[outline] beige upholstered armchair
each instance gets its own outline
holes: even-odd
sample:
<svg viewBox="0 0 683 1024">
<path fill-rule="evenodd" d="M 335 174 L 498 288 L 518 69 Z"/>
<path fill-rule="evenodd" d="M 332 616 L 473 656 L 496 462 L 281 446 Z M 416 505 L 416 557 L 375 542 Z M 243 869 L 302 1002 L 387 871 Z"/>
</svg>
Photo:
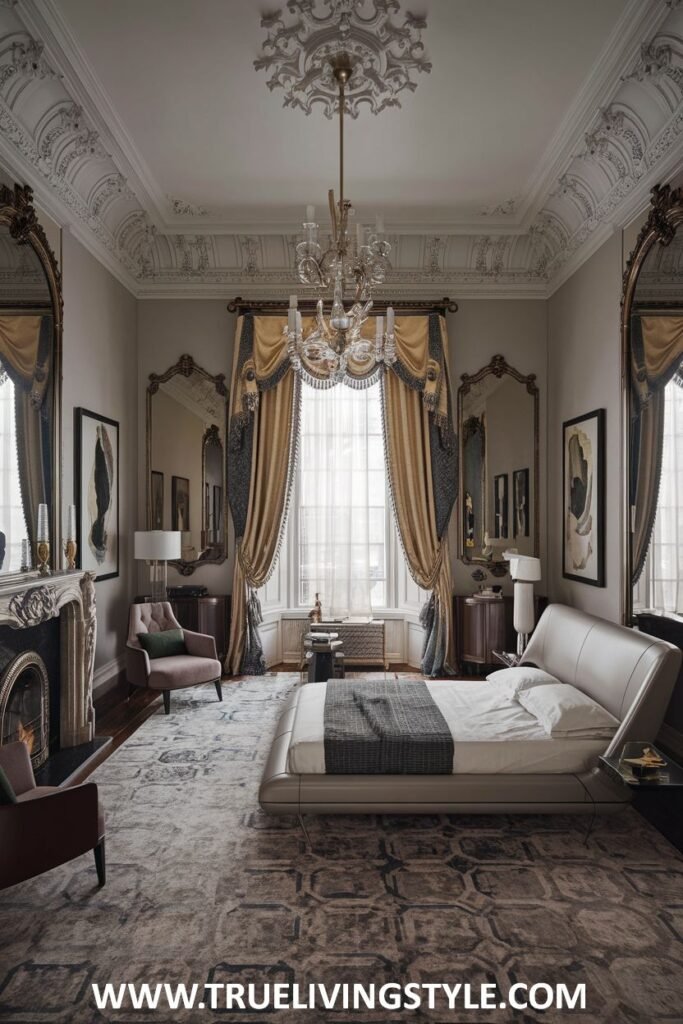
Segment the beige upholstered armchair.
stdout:
<svg viewBox="0 0 683 1024">
<path fill-rule="evenodd" d="M 170 691 L 206 683 L 214 683 L 218 697 L 222 701 L 221 679 L 222 667 L 217 657 L 215 639 L 211 636 L 182 629 L 187 653 L 163 657 L 151 658 L 139 643 L 138 634 L 160 632 L 181 628 L 173 613 L 169 602 L 135 604 L 131 606 L 129 620 L 129 633 L 126 651 L 126 668 L 129 687 L 145 687 L 162 692 L 166 715 L 170 713 Z"/>
<path fill-rule="evenodd" d="M 20 741 L 0 746 L 0 764 L 13 791 L 16 802 L 0 804 L 0 890 L 40 874 L 89 851 L 94 850 L 99 886 L 105 885 L 105 823 L 96 783 L 90 783 L 69 787 L 36 786 L 27 745 Z"/>
</svg>

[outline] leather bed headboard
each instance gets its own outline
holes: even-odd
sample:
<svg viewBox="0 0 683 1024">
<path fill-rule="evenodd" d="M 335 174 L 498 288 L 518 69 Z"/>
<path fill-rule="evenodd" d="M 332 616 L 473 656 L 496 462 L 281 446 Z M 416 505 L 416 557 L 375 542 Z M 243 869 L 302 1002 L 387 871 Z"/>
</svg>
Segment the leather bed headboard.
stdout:
<svg viewBox="0 0 683 1024">
<path fill-rule="evenodd" d="M 615 749 L 628 739 L 638 740 L 655 737 L 662 723 L 680 667 L 682 652 L 672 644 L 626 627 L 612 623 L 564 605 L 552 604 L 543 613 L 523 657 L 523 664 L 533 664 L 586 693 L 621 721 L 622 725 L 610 746 Z"/>
</svg>

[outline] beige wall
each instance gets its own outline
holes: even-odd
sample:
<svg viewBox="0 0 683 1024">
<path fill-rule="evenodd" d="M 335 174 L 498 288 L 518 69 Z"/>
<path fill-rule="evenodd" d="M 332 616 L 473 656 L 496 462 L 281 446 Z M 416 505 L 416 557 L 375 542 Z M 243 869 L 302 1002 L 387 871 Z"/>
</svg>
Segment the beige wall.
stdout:
<svg viewBox="0 0 683 1024">
<path fill-rule="evenodd" d="M 543 582 L 537 586 L 537 593 L 547 593 L 545 537 L 546 507 L 545 456 L 547 381 L 547 303 L 543 300 L 512 300 L 470 299 L 459 301 L 459 312 L 447 316 L 450 368 L 454 406 L 457 407 L 457 392 L 463 373 L 473 374 L 490 361 L 495 354 L 502 354 L 509 364 L 525 375 L 536 374 L 539 393 L 540 452 L 539 513 Z M 453 573 L 454 593 L 472 593 L 479 585 L 470 576 L 477 566 L 464 564 L 457 556 L 457 508 L 455 509 L 449 534 Z M 502 583 L 506 593 L 512 592 L 509 574 L 503 580 L 489 576 L 488 583 Z"/>
<path fill-rule="evenodd" d="M 137 303 L 138 358 L 138 412 L 140 427 L 140 442 L 138 450 L 138 501 L 136 529 L 146 529 L 146 448 L 144 440 L 146 425 L 146 390 L 150 373 L 163 373 L 185 353 L 190 354 L 196 362 L 212 375 L 224 373 L 229 388 L 235 327 L 235 315 L 227 313 L 227 296 L 225 300 L 193 299 L 144 300 Z M 195 584 L 207 586 L 210 592 L 218 594 L 231 592 L 234 548 L 231 518 L 228 539 L 228 558 L 222 565 L 203 565 L 189 577 L 183 577 L 169 566 L 169 584 Z M 143 590 L 147 587 L 147 570 L 142 563 L 138 568 L 138 587 Z M 170 494 L 170 478 L 165 482 Z"/>
<path fill-rule="evenodd" d="M 62 491 L 63 517 L 67 503 L 74 501 L 74 408 L 83 407 L 119 421 L 119 548 L 120 572 L 118 577 L 97 583 L 97 611 L 96 686 L 109 684 L 117 676 L 126 635 L 129 603 L 134 590 L 132 534 L 136 522 L 138 425 L 137 416 L 136 299 L 65 229 L 62 234 L 62 267 L 64 302 L 64 335 L 62 409 L 63 436 Z"/>
<path fill-rule="evenodd" d="M 551 600 L 565 603 L 614 621 L 621 621 L 621 461 L 620 307 L 622 260 L 622 238 L 619 232 L 612 235 L 548 301 L 548 592 Z M 562 574 L 562 425 L 564 421 L 599 408 L 606 409 L 605 436 L 606 465 L 605 488 L 605 588 L 600 588 L 565 579 Z"/>
</svg>

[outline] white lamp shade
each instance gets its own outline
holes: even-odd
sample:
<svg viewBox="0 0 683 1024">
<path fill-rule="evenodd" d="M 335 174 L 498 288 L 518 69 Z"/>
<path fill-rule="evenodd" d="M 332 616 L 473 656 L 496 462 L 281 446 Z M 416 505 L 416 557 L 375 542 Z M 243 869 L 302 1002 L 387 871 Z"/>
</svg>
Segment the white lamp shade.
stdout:
<svg viewBox="0 0 683 1024">
<path fill-rule="evenodd" d="M 154 530 L 152 531 L 136 531 L 134 537 L 134 555 L 136 559 L 149 561 L 156 560 L 170 560 L 181 559 L 181 531 L 172 531 Z"/>
<path fill-rule="evenodd" d="M 521 582 L 536 582 L 541 580 L 541 566 L 540 559 L 530 556 L 520 555 L 513 550 L 504 552 L 503 557 L 510 561 L 510 574 L 512 579 Z"/>
</svg>

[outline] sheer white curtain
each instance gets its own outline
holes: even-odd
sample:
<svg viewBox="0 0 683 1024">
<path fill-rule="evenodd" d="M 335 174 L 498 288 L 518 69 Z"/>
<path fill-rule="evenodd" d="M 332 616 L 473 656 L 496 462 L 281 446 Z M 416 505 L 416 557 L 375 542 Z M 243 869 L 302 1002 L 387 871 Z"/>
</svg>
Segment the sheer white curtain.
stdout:
<svg viewBox="0 0 683 1024">
<path fill-rule="evenodd" d="M 319 592 L 325 617 L 367 616 L 386 603 L 386 480 L 379 385 L 359 391 L 341 384 L 327 390 L 319 390 L 304 384 L 302 388 L 302 409 L 298 507 L 299 604 L 311 607 Z"/>
<path fill-rule="evenodd" d="M 655 521 L 652 538 L 644 569 L 635 594 L 635 605 L 671 614 L 683 615 L 683 387 L 675 379 L 666 386 L 661 480 Z"/>
</svg>

